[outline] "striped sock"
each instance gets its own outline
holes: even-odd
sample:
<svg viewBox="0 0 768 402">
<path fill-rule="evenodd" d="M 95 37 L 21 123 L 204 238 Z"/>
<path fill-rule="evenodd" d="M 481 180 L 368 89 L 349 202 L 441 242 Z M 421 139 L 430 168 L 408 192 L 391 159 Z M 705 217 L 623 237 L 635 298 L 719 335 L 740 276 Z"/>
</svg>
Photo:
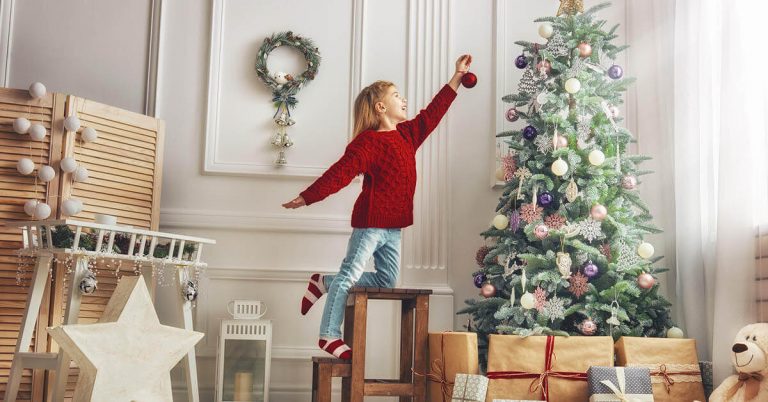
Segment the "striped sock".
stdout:
<svg viewBox="0 0 768 402">
<path fill-rule="evenodd" d="M 314 273 L 310 278 L 307 289 L 301 303 L 301 314 L 305 316 L 312 306 L 318 301 L 321 296 L 327 292 L 322 280 L 323 276 L 318 273 Z"/>
<path fill-rule="evenodd" d="M 345 343 L 342 339 L 336 338 L 320 338 L 318 344 L 321 349 L 331 354 L 335 357 L 340 359 L 349 360 L 352 358 L 351 350 Z"/>
</svg>

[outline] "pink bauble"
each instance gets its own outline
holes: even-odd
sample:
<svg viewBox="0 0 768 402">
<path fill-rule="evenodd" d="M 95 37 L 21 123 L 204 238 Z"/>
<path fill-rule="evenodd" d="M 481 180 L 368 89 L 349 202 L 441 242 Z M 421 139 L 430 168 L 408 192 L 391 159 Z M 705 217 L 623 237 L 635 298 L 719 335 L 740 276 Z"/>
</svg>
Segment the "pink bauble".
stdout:
<svg viewBox="0 0 768 402">
<path fill-rule="evenodd" d="M 548 236 L 548 232 L 549 230 L 547 226 L 543 224 L 538 224 L 534 229 L 534 234 L 538 239 L 542 240 Z"/>
<path fill-rule="evenodd" d="M 511 122 L 515 122 L 519 119 L 519 115 L 517 110 L 514 107 L 507 110 L 506 115 L 506 119 Z"/>
<path fill-rule="evenodd" d="M 579 53 L 582 58 L 590 57 L 592 53 L 592 49 L 591 45 L 585 42 L 581 42 L 578 46 Z"/>
<path fill-rule="evenodd" d="M 541 60 L 537 65 L 537 69 L 541 74 L 548 75 L 551 73 L 552 68 L 551 63 L 547 60 Z"/>
<path fill-rule="evenodd" d="M 594 321 L 590 319 L 585 319 L 580 325 L 580 329 L 583 335 L 590 336 L 595 334 L 597 330 L 597 325 Z"/>
<path fill-rule="evenodd" d="M 490 283 L 484 283 L 482 287 L 480 293 L 483 297 L 487 298 L 494 297 L 496 293 L 496 289 L 494 285 Z"/>
<path fill-rule="evenodd" d="M 591 216 L 594 220 L 601 221 L 605 219 L 607 215 L 607 211 L 606 207 L 600 204 L 595 204 L 591 209 Z"/>
<path fill-rule="evenodd" d="M 557 144 L 557 148 L 564 148 L 568 146 L 568 141 L 567 137 L 558 135 L 556 140 Z"/>
<path fill-rule="evenodd" d="M 637 185 L 637 180 L 635 176 L 629 175 L 627 175 L 623 177 L 622 176 L 621 183 L 622 188 L 629 190 L 635 189 Z"/>
<path fill-rule="evenodd" d="M 637 282 L 638 286 L 644 289 L 648 289 L 652 288 L 655 284 L 655 279 L 651 274 L 647 273 L 642 273 L 644 274 L 639 275 L 637 279 Z"/>
</svg>

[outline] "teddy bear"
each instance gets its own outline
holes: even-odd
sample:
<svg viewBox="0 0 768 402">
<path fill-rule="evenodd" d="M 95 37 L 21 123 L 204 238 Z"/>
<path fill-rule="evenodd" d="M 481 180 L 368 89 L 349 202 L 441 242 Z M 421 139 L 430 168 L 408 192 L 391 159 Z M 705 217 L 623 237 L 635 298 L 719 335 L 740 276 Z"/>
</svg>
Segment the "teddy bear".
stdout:
<svg viewBox="0 0 768 402">
<path fill-rule="evenodd" d="M 724 380 L 713 392 L 709 401 L 714 402 L 768 401 L 768 379 L 764 380 L 768 375 L 768 323 L 758 323 L 745 326 L 739 331 L 732 346 L 731 360 L 737 372 Z"/>
</svg>

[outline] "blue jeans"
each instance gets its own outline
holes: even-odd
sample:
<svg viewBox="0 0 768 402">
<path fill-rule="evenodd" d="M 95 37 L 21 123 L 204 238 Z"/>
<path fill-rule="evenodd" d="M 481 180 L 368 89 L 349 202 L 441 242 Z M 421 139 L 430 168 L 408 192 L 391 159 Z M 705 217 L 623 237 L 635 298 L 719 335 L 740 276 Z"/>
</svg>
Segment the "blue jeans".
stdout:
<svg viewBox="0 0 768 402">
<path fill-rule="evenodd" d="M 341 265 L 339 274 L 333 275 L 327 275 L 323 277 L 323 282 L 328 292 L 327 298 L 323 313 L 320 329 L 320 337 L 329 338 L 341 338 L 341 327 L 349 290 L 352 286 L 369 287 L 395 287 L 399 271 L 401 235 L 401 229 L 373 228 L 355 228 L 350 238 L 346 256 Z M 372 255 L 374 259 L 375 272 L 364 272 L 364 267 Z"/>
</svg>

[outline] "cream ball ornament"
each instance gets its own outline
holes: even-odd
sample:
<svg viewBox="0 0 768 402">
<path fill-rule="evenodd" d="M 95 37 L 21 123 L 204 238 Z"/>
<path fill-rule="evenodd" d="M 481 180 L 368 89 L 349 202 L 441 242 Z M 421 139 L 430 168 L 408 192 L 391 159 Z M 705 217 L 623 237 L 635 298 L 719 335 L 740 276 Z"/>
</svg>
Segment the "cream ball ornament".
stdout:
<svg viewBox="0 0 768 402">
<path fill-rule="evenodd" d="M 594 150 L 589 153 L 588 158 L 590 163 L 594 166 L 599 166 L 603 164 L 605 160 L 605 156 L 603 152 L 599 150 Z"/>
<path fill-rule="evenodd" d="M 568 170 L 568 163 L 563 160 L 559 158 L 557 160 L 552 163 L 551 169 L 554 174 L 558 176 L 562 176 L 566 174 Z"/>
<path fill-rule="evenodd" d="M 35 212 L 35 209 L 39 201 L 35 199 L 31 199 L 27 201 L 26 201 L 24 205 L 24 210 L 27 215 L 31 217 L 33 217 Z"/>
<path fill-rule="evenodd" d="M 35 208 L 34 215 L 33 217 L 36 219 L 41 220 L 45 219 L 49 217 L 51 213 L 51 207 L 47 204 L 43 202 L 38 202 Z"/>
<path fill-rule="evenodd" d="M 38 173 L 38 177 L 42 182 L 46 183 L 52 181 L 55 176 L 55 171 L 52 167 L 48 165 L 44 165 L 39 169 Z"/>
<path fill-rule="evenodd" d="M 26 134 L 28 131 L 31 125 L 30 121 L 27 119 L 22 117 L 20 118 L 16 118 L 13 123 L 13 128 L 16 133 L 21 134 Z"/>
<path fill-rule="evenodd" d="M 541 37 L 545 39 L 549 39 L 553 34 L 554 33 L 554 29 L 551 23 L 545 22 L 540 25 L 538 29 L 538 32 Z"/>
<path fill-rule="evenodd" d="M 94 128 L 90 127 L 85 127 L 81 133 L 81 138 L 84 142 L 89 143 L 93 142 L 98 138 L 98 134 L 96 130 Z"/>
<path fill-rule="evenodd" d="M 24 175 L 28 175 L 32 173 L 35 169 L 35 165 L 33 161 L 29 158 L 21 158 L 17 163 L 17 170 L 20 174 Z"/>
<path fill-rule="evenodd" d="M 78 166 L 74 172 L 73 173 L 73 179 L 77 182 L 84 182 L 88 180 L 89 174 L 88 169 L 83 166 Z"/>
<path fill-rule="evenodd" d="M 565 89 L 568 93 L 573 94 L 577 93 L 581 89 L 581 85 L 580 81 L 576 78 L 569 78 L 565 83 Z"/>
<path fill-rule="evenodd" d="M 528 292 L 526 292 L 521 296 L 520 300 L 521 306 L 525 309 L 531 309 L 535 307 L 535 300 L 534 295 Z"/>
<path fill-rule="evenodd" d="M 74 198 L 69 198 L 62 203 L 62 211 L 64 215 L 68 216 L 72 216 L 76 215 L 81 212 L 83 208 L 83 204 L 81 200 Z"/>
<path fill-rule="evenodd" d="M 681 328 L 676 327 L 672 327 L 668 329 L 667 334 L 667 338 L 675 338 L 680 339 L 684 338 L 684 333 Z"/>
<path fill-rule="evenodd" d="M 651 258 L 654 254 L 655 251 L 653 245 L 649 244 L 651 243 L 644 242 L 638 246 L 637 251 L 638 255 L 642 258 L 647 259 Z"/>
<path fill-rule="evenodd" d="M 495 173 L 495 177 L 497 181 L 504 181 L 505 179 L 505 173 L 503 168 L 501 167 L 500 167 L 496 169 Z"/>
<path fill-rule="evenodd" d="M 28 133 L 31 139 L 35 141 L 41 141 L 45 138 L 46 134 L 46 130 L 44 126 L 40 124 L 32 124 L 29 129 Z"/>
<path fill-rule="evenodd" d="M 75 171 L 77 169 L 78 165 L 76 161 L 73 157 L 64 157 L 60 162 L 60 166 L 62 171 L 66 173 L 71 173 Z"/>
<path fill-rule="evenodd" d="M 45 96 L 47 92 L 45 85 L 39 82 L 35 82 L 29 86 L 29 92 L 30 96 L 34 99 L 38 99 L 41 98 Z"/>
<path fill-rule="evenodd" d="M 496 229 L 501 230 L 503 230 L 507 228 L 509 223 L 509 219 L 506 215 L 500 214 L 499 214 L 494 217 L 493 221 L 493 225 Z"/>
<path fill-rule="evenodd" d="M 66 130 L 71 132 L 75 132 L 79 130 L 81 124 L 79 119 L 77 116 L 71 115 L 72 116 L 67 116 L 64 120 L 64 126 Z"/>
</svg>

